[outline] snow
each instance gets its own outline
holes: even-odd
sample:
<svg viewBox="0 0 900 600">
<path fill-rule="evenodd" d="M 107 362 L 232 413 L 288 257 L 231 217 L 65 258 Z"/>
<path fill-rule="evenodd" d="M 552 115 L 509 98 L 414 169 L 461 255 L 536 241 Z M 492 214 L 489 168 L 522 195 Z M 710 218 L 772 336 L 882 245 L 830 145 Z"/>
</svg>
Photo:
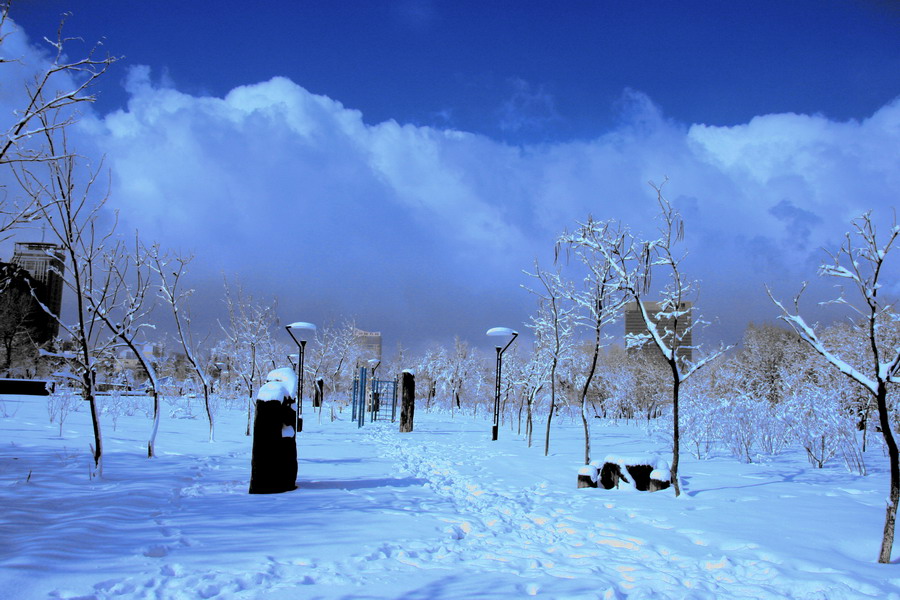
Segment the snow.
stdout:
<svg viewBox="0 0 900 600">
<path fill-rule="evenodd" d="M 592 481 L 596 483 L 599 476 L 598 472 L 598 468 L 594 465 L 587 465 L 582 467 L 578 471 L 578 475 L 586 475 L 590 477 Z"/>
<path fill-rule="evenodd" d="M 669 469 L 668 463 L 658 455 L 646 454 L 628 455 L 608 454 L 600 465 L 601 469 L 604 463 L 613 463 L 619 465 L 624 474 L 628 466 L 644 465 L 653 467 L 654 472 L 668 473 Z M 659 480 L 669 480 L 667 476 L 665 479 L 655 478 Z M 651 478 L 654 478 L 651 473 Z"/>
<path fill-rule="evenodd" d="M 486 336 L 509 336 L 518 335 L 517 332 L 510 328 L 506 327 L 494 327 L 486 331 Z"/>
<path fill-rule="evenodd" d="M 297 382 L 298 378 L 295 370 L 289 367 L 283 367 L 272 370 L 268 373 L 266 378 L 266 382 L 271 382 L 276 381 L 283 382 L 288 389 L 293 391 L 297 389 Z"/>
<path fill-rule="evenodd" d="M 288 388 L 284 382 L 278 381 L 269 381 L 261 386 L 256 396 L 257 400 L 266 401 L 281 401 L 292 396 L 292 391 Z"/>
<path fill-rule="evenodd" d="M 247 436 L 244 406 L 219 406 L 216 443 L 209 443 L 203 419 L 163 419 L 157 439 L 158 458 L 145 458 L 145 442 L 152 421 L 140 414 L 120 416 L 116 429 L 104 422 L 104 477 L 89 479 L 91 428 L 85 404 L 66 420 L 62 438 L 47 417 L 45 397 L 4 396 L 0 404 L 0 597 L 24 600 L 215 598 L 221 600 L 276 598 L 456 599 L 461 598 L 725 598 L 900 599 L 899 565 L 876 564 L 887 488 L 887 462 L 878 446 L 866 454 L 871 476 L 853 476 L 836 463 L 813 470 L 801 451 L 785 453 L 762 464 L 743 464 L 720 455 L 700 462 L 684 454 L 679 467 L 684 492 L 627 493 L 575 487 L 583 449 L 580 419 L 554 418 L 551 455 L 544 458 L 542 443 L 531 449 L 504 423 L 497 442 L 490 441 L 490 422 L 417 410 L 415 432 L 399 435 L 397 423 L 375 422 L 358 429 L 345 410 L 336 422 L 308 423 L 299 440 L 298 490 L 284 494 L 248 495 L 251 441 Z M 666 456 L 666 444 L 648 436 L 642 424 L 604 424 L 598 419 L 592 424 L 595 453 L 626 457 L 643 454 Z M 202 414 L 202 399 L 166 398 L 164 416 L 175 406 L 195 402 L 192 414 Z"/>
<path fill-rule="evenodd" d="M 659 468 L 652 470 L 649 476 L 652 480 L 660 481 L 664 482 L 671 481 L 671 471 L 667 468 Z"/>
</svg>

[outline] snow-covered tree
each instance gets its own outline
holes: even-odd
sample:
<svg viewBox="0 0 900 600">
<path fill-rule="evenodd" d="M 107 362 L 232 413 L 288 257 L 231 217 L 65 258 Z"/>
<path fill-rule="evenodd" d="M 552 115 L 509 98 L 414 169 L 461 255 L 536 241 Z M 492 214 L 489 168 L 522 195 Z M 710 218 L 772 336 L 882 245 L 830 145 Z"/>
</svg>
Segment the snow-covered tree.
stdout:
<svg viewBox="0 0 900 600">
<path fill-rule="evenodd" d="M 447 394 L 451 404 L 451 411 L 462 409 L 461 397 L 464 389 L 468 382 L 472 372 L 476 370 L 472 353 L 467 342 L 462 340 L 457 336 L 454 340 L 453 349 L 444 354 L 445 361 L 442 366 L 442 373 L 439 384 Z"/>
<path fill-rule="evenodd" d="M 446 361 L 446 350 L 439 346 L 434 345 L 426 349 L 426 350 L 420 359 L 416 362 L 416 376 L 417 380 L 416 391 L 419 396 L 425 400 L 425 409 L 430 410 L 436 402 L 437 392 L 443 366 Z"/>
<path fill-rule="evenodd" d="M 142 345 L 146 341 L 144 330 L 153 327 L 149 318 L 154 306 L 154 296 L 149 292 L 155 283 L 155 271 L 151 263 L 152 257 L 160 257 L 158 244 L 149 248 L 143 245 L 136 233 L 134 245 L 130 247 L 121 241 L 116 242 L 103 256 L 103 276 L 87 297 L 91 313 L 99 318 L 116 341 L 116 347 L 124 347 L 131 351 L 148 377 L 153 401 L 153 423 L 147 445 L 147 457 L 155 457 L 155 442 L 160 420 L 160 380 L 152 359 L 144 353 Z"/>
<path fill-rule="evenodd" d="M 73 370 L 83 397 L 89 405 L 94 436 L 92 452 L 96 474 L 102 475 L 103 445 L 95 393 L 96 374 L 101 361 L 109 356 L 114 346 L 114 339 L 108 337 L 95 299 L 102 297 L 103 273 L 103 259 L 104 247 L 112 237 L 114 227 L 102 227 L 101 210 L 107 198 L 96 198 L 93 190 L 97 174 L 89 171 L 84 181 L 75 155 L 68 149 L 65 133 L 48 126 L 44 130 L 47 151 L 58 159 L 22 166 L 20 181 L 24 190 L 33 198 L 33 204 L 65 255 L 68 266 L 62 275 L 63 286 L 71 292 L 76 304 L 73 321 L 69 322 L 42 305 L 44 310 L 58 320 L 60 327 L 72 340 L 72 351 L 64 353 L 66 360 Z M 39 120 L 50 119 L 49 115 L 41 114 Z"/>
<path fill-rule="evenodd" d="M 5 239 L 9 231 L 25 222 L 42 219 L 61 246 L 70 264 L 65 273 L 64 286 L 72 291 L 76 301 L 74 322 L 65 323 L 45 306 L 45 311 L 61 322 L 60 326 L 73 340 L 73 351 L 66 355 L 66 360 L 74 369 L 83 396 L 90 408 L 94 437 L 92 452 L 95 472 L 102 475 L 102 439 L 95 396 L 95 376 L 98 359 L 110 350 L 111 339 L 101 336 L 102 324 L 86 300 L 94 286 L 94 268 L 100 269 L 103 245 L 114 227 L 101 226 L 101 209 L 106 198 L 99 198 L 92 192 L 99 170 L 89 170 L 83 174 L 74 151 L 68 146 L 67 131 L 77 119 L 76 104 L 93 101 L 92 86 L 108 69 L 116 59 L 108 55 L 102 56 L 95 46 L 84 58 L 71 59 L 66 48 L 75 39 L 64 36 L 61 21 L 55 40 L 46 40 L 53 52 L 47 65 L 23 65 L 21 57 L 9 55 L 6 42 L 11 34 L 8 1 L 0 4 L 0 69 L 22 68 L 24 73 L 22 107 L 11 113 L 13 120 L 0 122 L 0 167 L 17 181 L 20 191 L 3 189 L 0 195 L 0 239 Z"/>
<path fill-rule="evenodd" d="M 527 444 L 531 448 L 533 435 L 533 421 L 536 405 L 542 392 L 549 381 L 550 362 L 542 356 L 536 342 L 534 349 L 525 360 L 514 359 L 511 363 L 506 379 L 509 381 L 519 398 L 518 417 L 520 434 L 523 408 L 525 412 L 525 435 Z"/>
<path fill-rule="evenodd" d="M 202 391 L 205 409 L 209 425 L 209 440 L 214 442 L 214 412 L 211 402 L 211 388 L 207 365 L 198 352 L 198 346 L 192 330 L 189 301 L 194 289 L 182 289 L 182 279 L 186 272 L 186 267 L 194 257 L 178 256 L 168 259 L 157 252 L 151 256 L 152 267 L 159 277 L 159 297 L 170 307 L 176 328 L 176 340 L 183 350 L 192 372 Z"/>
<path fill-rule="evenodd" d="M 246 435 L 250 435 L 253 408 L 255 404 L 255 393 L 263 383 L 263 376 L 268 370 L 262 362 L 266 349 L 272 345 L 271 327 L 277 326 L 276 302 L 262 303 L 255 301 L 252 295 L 244 292 L 242 285 L 238 282 L 229 287 L 227 278 L 224 282 L 224 300 L 228 314 L 228 325 L 219 324 L 225 336 L 225 346 L 222 353 L 228 372 L 240 379 L 247 401 L 247 420 Z"/>
<path fill-rule="evenodd" d="M 618 247 L 624 252 L 623 244 L 628 243 L 628 237 L 611 221 L 599 222 L 590 217 L 585 223 L 581 223 L 574 232 L 561 235 L 557 242 L 557 254 L 562 247 L 573 253 L 579 263 L 586 268 L 582 289 L 573 291 L 571 298 L 578 308 L 576 323 L 590 331 L 592 335 L 587 368 L 577 382 L 580 393 L 579 397 L 584 435 L 584 462 L 589 465 L 591 459 L 591 441 L 587 403 L 588 395 L 597 372 L 598 361 L 601 350 L 607 344 L 608 338 L 604 332 L 605 327 L 615 321 L 627 298 L 618 284 L 617 275 L 611 259 L 612 249 Z"/>
<path fill-rule="evenodd" d="M 528 327 L 534 331 L 536 342 L 536 358 L 546 360 L 549 364 L 550 401 L 547 417 L 544 450 L 545 456 L 549 454 L 550 435 L 552 418 L 557 408 L 557 378 L 559 365 L 571 359 L 575 341 L 573 328 L 575 307 L 572 299 L 575 295 L 570 282 L 564 280 L 558 268 L 554 272 L 543 271 L 535 260 L 535 272 L 527 274 L 539 282 L 533 287 L 525 288 L 538 297 L 539 304 L 537 313 L 531 317 Z"/>
<path fill-rule="evenodd" d="M 633 335 L 625 341 L 631 347 L 639 347 L 649 342 L 659 351 L 671 374 L 672 388 L 673 453 L 670 471 L 676 496 L 680 495 L 681 489 L 678 473 L 680 449 L 679 428 L 679 402 L 681 385 L 693 374 L 725 351 L 724 347 L 695 361 L 687 357 L 697 348 L 688 344 L 687 340 L 692 339 L 692 332 L 702 321 L 693 312 L 692 304 L 697 290 L 696 282 L 687 279 L 682 268 L 683 254 L 679 254 L 677 246 L 684 237 L 684 223 L 679 213 L 662 194 L 662 185 L 651 184 L 655 191 L 660 210 L 659 217 L 661 221 L 658 238 L 633 245 L 627 241 L 617 247 L 610 247 L 607 251 L 618 276 L 618 284 L 635 304 L 648 333 Z M 652 275 L 661 270 L 668 281 L 659 294 L 659 301 L 655 303 L 644 302 L 650 294 Z"/>
<path fill-rule="evenodd" d="M 91 88 L 117 59 L 100 51 L 99 44 L 88 51 L 85 57 L 72 58 L 69 51 L 72 43 L 80 40 L 63 35 L 65 18 L 61 19 L 55 40 L 45 39 L 50 49 L 50 60 L 38 65 L 24 63 L 23 57 L 12 54 L 10 36 L 17 35 L 8 16 L 10 1 L 0 2 L 0 69 L 14 72 L 18 70 L 23 76 L 22 87 L 4 84 L 4 95 L 15 98 L 20 93 L 21 107 L 5 115 L 0 122 L 0 170 L 12 169 L 22 178 L 22 168 L 61 159 L 59 138 L 77 119 L 76 105 L 95 101 Z M 0 240 L 6 239 L 11 231 L 22 224 L 42 218 L 41 211 L 30 193 L 22 195 L 7 189 L 0 196 Z M 51 136 L 58 140 L 55 149 L 44 143 Z"/>
<path fill-rule="evenodd" d="M 865 360 L 854 363 L 841 356 L 841 352 L 827 343 L 818 332 L 815 325 L 811 325 L 801 316 L 799 304 L 805 283 L 793 301 L 793 310 L 769 294 L 782 313 L 781 317 L 819 354 L 836 370 L 863 387 L 874 401 L 883 438 L 888 454 L 890 469 L 890 482 L 882 541 L 877 561 L 884 563 L 890 562 L 895 530 L 897 506 L 900 501 L 900 454 L 891 421 L 888 400 L 889 390 L 900 381 L 900 344 L 886 343 L 887 325 L 900 319 L 881 293 L 887 258 L 900 233 L 900 227 L 895 223 L 884 238 L 879 239 L 870 211 L 854 221 L 839 250 L 830 255 L 831 260 L 820 267 L 818 275 L 837 279 L 840 292 L 833 303 L 847 308 L 857 316 L 856 326 L 868 344 Z M 854 296 L 852 300 L 847 296 L 848 290 Z"/>
<path fill-rule="evenodd" d="M 354 370 L 360 357 L 361 351 L 356 334 L 357 329 L 354 320 L 345 320 L 340 325 L 330 324 L 317 329 L 315 336 L 316 343 L 308 351 L 310 359 L 306 361 L 313 381 L 319 378 L 324 380 L 326 388 L 326 400 L 330 403 L 333 411 L 336 402 L 342 402 L 344 406 L 351 393 L 349 388 L 355 375 Z"/>
</svg>

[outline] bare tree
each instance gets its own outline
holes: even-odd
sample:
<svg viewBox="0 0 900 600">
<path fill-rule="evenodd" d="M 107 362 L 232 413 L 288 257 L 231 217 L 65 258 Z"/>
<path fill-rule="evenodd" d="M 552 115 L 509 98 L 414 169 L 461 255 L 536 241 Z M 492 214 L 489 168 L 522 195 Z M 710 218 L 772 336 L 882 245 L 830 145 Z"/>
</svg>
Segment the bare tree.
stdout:
<svg viewBox="0 0 900 600">
<path fill-rule="evenodd" d="M 232 360 L 229 361 L 229 370 L 240 378 L 247 396 L 247 424 L 246 435 L 250 435 L 251 420 L 255 397 L 254 392 L 262 383 L 262 375 L 264 368 L 260 363 L 266 346 L 271 344 L 271 334 L 270 325 L 277 325 L 276 306 L 274 301 L 267 306 L 254 301 L 252 295 L 245 294 L 239 282 L 231 289 L 226 278 L 224 283 L 225 293 L 225 302 L 229 319 L 227 328 L 219 323 L 226 337 L 228 353 Z"/>
<path fill-rule="evenodd" d="M 149 292 L 155 283 L 156 267 L 160 263 L 164 265 L 168 260 L 161 255 L 158 245 L 144 247 L 136 232 L 132 248 L 121 241 L 116 242 L 103 257 L 104 262 L 102 276 L 88 297 L 91 313 L 96 314 L 119 344 L 131 351 L 148 377 L 153 401 L 153 423 L 147 445 L 147 457 L 155 457 L 155 442 L 160 420 L 160 381 L 151 357 L 147 356 L 141 347 L 145 329 L 154 327 L 148 318 L 154 307 L 153 297 Z"/>
<path fill-rule="evenodd" d="M 603 331 L 605 327 L 615 321 L 627 298 L 620 288 L 614 264 L 610 257 L 614 254 L 623 255 L 627 253 L 626 246 L 631 240 L 613 221 L 599 222 L 590 217 L 572 233 L 565 233 L 557 240 L 557 259 L 562 248 L 572 251 L 579 262 L 587 268 L 582 289 L 572 294 L 572 299 L 580 310 L 577 316 L 577 324 L 590 330 L 593 334 L 590 355 L 590 362 L 585 377 L 579 381 L 581 415 L 584 432 L 585 448 L 584 460 L 586 465 L 591 462 L 591 450 L 589 420 L 587 414 L 587 397 L 596 373 L 601 349 L 607 345 L 608 338 Z"/>
<path fill-rule="evenodd" d="M 681 385 L 695 372 L 715 359 L 729 348 L 723 347 L 695 361 L 688 358 L 688 352 L 698 348 L 687 343 L 694 329 L 704 321 L 693 315 L 691 303 L 696 293 L 696 283 L 686 278 L 681 267 L 684 255 L 677 254 L 677 244 L 682 241 L 684 234 L 684 223 L 680 215 L 662 195 L 662 185 L 651 184 L 657 196 L 662 224 L 659 229 L 660 237 L 637 244 L 625 243 L 605 249 L 617 274 L 618 284 L 635 303 L 647 333 L 635 335 L 625 341 L 630 346 L 640 346 L 650 341 L 659 351 L 671 372 L 673 417 L 673 454 L 671 468 L 671 477 L 676 496 L 681 493 L 678 471 L 680 451 L 679 428 L 679 398 Z M 649 295 L 652 275 L 657 270 L 662 270 L 668 280 L 654 309 L 643 300 Z"/>
<path fill-rule="evenodd" d="M 550 365 L 549 374 L 551 394 L 546 426 L 544 451 L 546 456 L 549 452 L 551 424 L 557 404 L 557 371 L 561 362 L 571 358 L 574 340 L 573 330 L 574 318 L 574 307 L 570 300 L 574 295 L 571 284 L 563 279 L 559 269 L 552 272 L 542 271 L 535 260 L 535 273 L 525 273 L 537 280 L 541 284 L 538 289 L 525 288 L 539 298 L 539 310 L 531 319 L 530 328 L 534 330 L 537 343 L 537 354 L 547 358 Z"/>
<path fill-rule="evenodd" d="M 158 274 L 160 286 L 159 291 L 160 297 L 171 309 L 176 327 L 177 342 L 181 345 L 193 373 L 200 385 L 203 393 L 205 409 L 209 425 L 209 441 L 214 441 L 214 417 L 210 397 L 210 382 L 205 364 L 202 364 L 197 352 L 197 344 L 193 336 L 189 306 L 189 299 L 194 290 L 182 288 L 182 278 L 186 272 L 186 267 L 193 257 L 176 256 L 168 261 L 157 252 L 150 256 L 152 269 Z"/>
<path fill-rule="evenodd" d="M 15 112 L 11 122 L 0 124 L 0 167 L 20 167 L 24 164 L 57 160 L 62 156 L 41 141 L 64 130 L 77 119 L 76 105 L 95 101 L 91 89 L 98 78 L 102 76 L 117 59 L 107 54 L 101 54 L 98 43 L 83 58 L 72 60 L 68 58 L 67 46 L 79 39 L 64 36 L 63 30 L 65 22 L 64 17 L 60 22 L 55 40 L 45 39 L 54 54 L 51 61 L 37 70 L 31 79 L 23 81 L 23 106 Z M 0 186 L 0 240 L 5 239 L 13 228 L 41 217 L 41 209 L 34 204 L 32 195 L 10 196 Z M 22 62 L 22 57 L 9 55 L 7 40 L 14 32 L 12 22 L 9 18 L 10 2 L 0 2 L 0 68 L 9 68 Z"/>
<path fill-rule="evenodd" d="M 890 488 L 887 502 L 883 534 L 878 562 L 889 563 L 891 559 L 898 503 L 900 499 L 900 456 L 892 427 L 888 405 L 888 394 L 893 385 L 900 383 L 900 348 L 888 341 L 885 329 L 900 318 L 880 294 L 886 259 L 900 233 L 900 227 L 895 222 L 884 242 L 879 241 L 870 211 L 852 222 L 853 230 L 845 235 L 845 240 L 838 251 L 830 255 L 832 262 L 824 264 L 819 268 L 819 276 L 834 277 L 839 281 L 839 295 L 832 303 L 846 307 L 856 314 L 860 320 L 854 325 L 867 341 L 866 359 L 852 365 L 839 355 L 800 314 L 799 303 L 805 284 L 793 300 L 793 312 L 769 292 L 769 296 L 782 312 L 781 318 L 791 325 L 795 332 L 835 369 L 863 387 L 875 402 L 882 435 L 888 452 L 890 471 Z M 854 303 L 846 297 L 845 284 L 856 297 Z"/>
<path fill-rule="evenodd" d="M 548 378 L 548 361 L 541 355 L 536 347 L 526 361 L 512 360 L 507 378 L 511 386 L 516 389 L 520 400 L 518 414 L 519 430 L 521 434 L 521 421 L 523 406 L 525 411 L 525 435 L 528 447 L 532 446 L 533 428 L 533 419 L 534 411 L 539 395 L 546 385 Z"/>
<path fill-rule="evenodd" d="M 75 351 L 66 356 L 76 369 L 83 397 L 89 404 L 94 435 L 93 456 L 95 469 L 98 475 L 102 474 L 102 439 L 95 391 L 96 365 L 109 353 L 114 341 L 102 335 L 104 331 L 101 315 L 93 300 L 96 289 L 102 284 L 103 270 L 103 249 L 113 234 L 114 226 L 107 228 L 97 226 L 106 197 L 94 201 L 92 189 L 96 181 L 96 172 L 89 173 L 85 182 L 81 184 L 75 155 L 68 151 L 65 131 L 47 127 L 43 129 L 48 149 L 58 159 L 24 167 L 18 180 L 32 199 L 37 210 L 62 247 L 69 264 L 63 278 L 64 285 L 72 292 L 76 302 L 74 323 L 67 323 L 43 304 L 44 310 L 58 319 L 61 328 L 71 337 Z M 50 116 L 41 114 L 38 119 L 46 120 Z M 109 230 L 105 233 L 98 232 L 98 228 Z"/>
<path fill-rule="evenodd" d="M 317 329 L 315 337 L 317 343 L 309 350 L 310 358 L 307 363 L 312 371 L 313 379 L 323 378 L 328 387 L 331 407 L 333 418 L 334 404 L 343 382 L 351 380 L 354 374 L 350 372 L 356 364 L 357 357 L 359 353 L 358 342 L 355 335 L 356 328 L 354 320 L 346 320 L 339 326 L 332 324 Z"/>
</svg>

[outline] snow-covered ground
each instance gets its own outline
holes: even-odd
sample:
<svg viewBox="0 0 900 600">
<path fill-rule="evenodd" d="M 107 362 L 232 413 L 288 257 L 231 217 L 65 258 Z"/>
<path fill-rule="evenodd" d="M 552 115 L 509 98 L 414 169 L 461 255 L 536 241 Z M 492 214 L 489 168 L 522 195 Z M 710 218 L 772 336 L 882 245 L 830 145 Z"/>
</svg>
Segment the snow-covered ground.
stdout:
<svg viewBox="0 0 900 600">
<path fill-rule="evenodd" d="M 580 424 L 558 420 L 548 458 L 539 447 L 528 448 L 508 427 L 491 443 L 489 423 L 467 417 L 416 413 L 416 431 L 402 436 L 389 421 L 358 428 L 348 418 L 319 424 L 308 408 L 300 441 L 299 490 L 279 495 L 248 495 L 251 439 L 244 436 L 245 414 L 222 409 L 214 443 L 209 443 L 203 419 L 170 418 L 167 406 L 156 445 L 160 457 L 148 461 L 143 450 L 151 422 L 144 416 L 121 416 L 116 428 L 104 421 L 105 465 L 102 479 L 89 479 L 90 423 L 85 409 L 67 418 L 62 438 L 48 421 L 45 397 L 0 397 L 0 454 L 0 599 L 214 598 L 402 598 L 407 600 L 522 597 L 563 598 L 900 598 L 900 564 L 876 564 L 887 490 L 886 463 L 879 448 L 869 453 L 870 477 L 849 476 L 838 462 L 816 471 L 799 453 L 789 453 L 762 464 L 743 465 L 725 456 L 701 462 L 682 456 L 684 495 L 575 488 L 581 452 Z M 606 425 L 595 423 L 595 455 L 665 451 L 636 425 Z"/>
</svg>

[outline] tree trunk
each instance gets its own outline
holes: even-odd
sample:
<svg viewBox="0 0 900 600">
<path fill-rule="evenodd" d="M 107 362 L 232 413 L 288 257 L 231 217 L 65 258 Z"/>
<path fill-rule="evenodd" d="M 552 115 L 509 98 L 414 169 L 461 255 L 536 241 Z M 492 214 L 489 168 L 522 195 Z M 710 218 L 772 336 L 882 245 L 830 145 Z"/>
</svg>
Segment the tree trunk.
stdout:
<svg viewBox="0 0 900 600">
<path fill-rule="evenodd" d="M 549 453 L 550 433 L 553 414 L 555 410 L 556 398 L 556 377 L 555 377 L 557 366 L 557 359 L 554 355 L 551 371 L 551 401 L 547 421 L 545 437 L 545 445 L 544 452 L 546 457 Z"/>
<path fill-rule="evenodd" d="M 673 456 L 671 468 L 671 476 L 676 498 L 681 494 L 678 470 L 680 450 L 679 427 L 679 401 L 680 379 L 676 374 L 673 381 Z M 678 368 L 673 363 L 673 372 Z"/>
<path fill-rule="evenodd" d="M 94 466 L 97 475 L 102 476 L 102 458 L 103 450 L 98 409 L 95 397 L 93 381 L 93 372 L 87 371 L 83 375 L 83 380 L 84 392 L 89 405 L 94 436 L 93 453 Z"/>
<path fill-rule="evenodd" d="M 153 423 L 150 437 L 148 441 L 147 451 L 148 451 L 147 457 L 152 459 L 155 455 L 155 440 L 158 430 L 160 419 L 160 409 L 159 394 L 154 385 L 153 396 Z"/>
<path fill-rule="evenodd" d="M 214 421 L 210 404 L 210 393 L 209 386 L 205 380 L 205 379 L 202 380 L 205 408 L 209 423 L 209 440 L 210 442 L 214 441 Z"/>
<path fill-rule="evenodd" d="M 532 411 L 533 399 L 529 399 L 527 406 L 526 421 L 526 430 L 527 446 L 530 447 L 532 446 L 532 436 L 533 426 Z"/>
<path fill-rule="evenodd" d="M 590 462 L 591 449 L 589 423 L 586 413 L 586 400 L 585 396 L 582 396 L 581 405 L 581 415 L 584 432 L 584 464 L 588 465 Z"/>
<path fill-rule="evenodd" d="M 881 547 L 878 560 L 879 563 L 890 563 L 895 529 L 897 507 L 900 500 L 900 456 L 895 438 L 892 431 L 886 401 L 887 390 L 885 382 L 879 382 L 876 398 L 880 425 L 888 451 L 890 470 L 890 490 L 886 510 L 885 522 Z"/>
</svg>

